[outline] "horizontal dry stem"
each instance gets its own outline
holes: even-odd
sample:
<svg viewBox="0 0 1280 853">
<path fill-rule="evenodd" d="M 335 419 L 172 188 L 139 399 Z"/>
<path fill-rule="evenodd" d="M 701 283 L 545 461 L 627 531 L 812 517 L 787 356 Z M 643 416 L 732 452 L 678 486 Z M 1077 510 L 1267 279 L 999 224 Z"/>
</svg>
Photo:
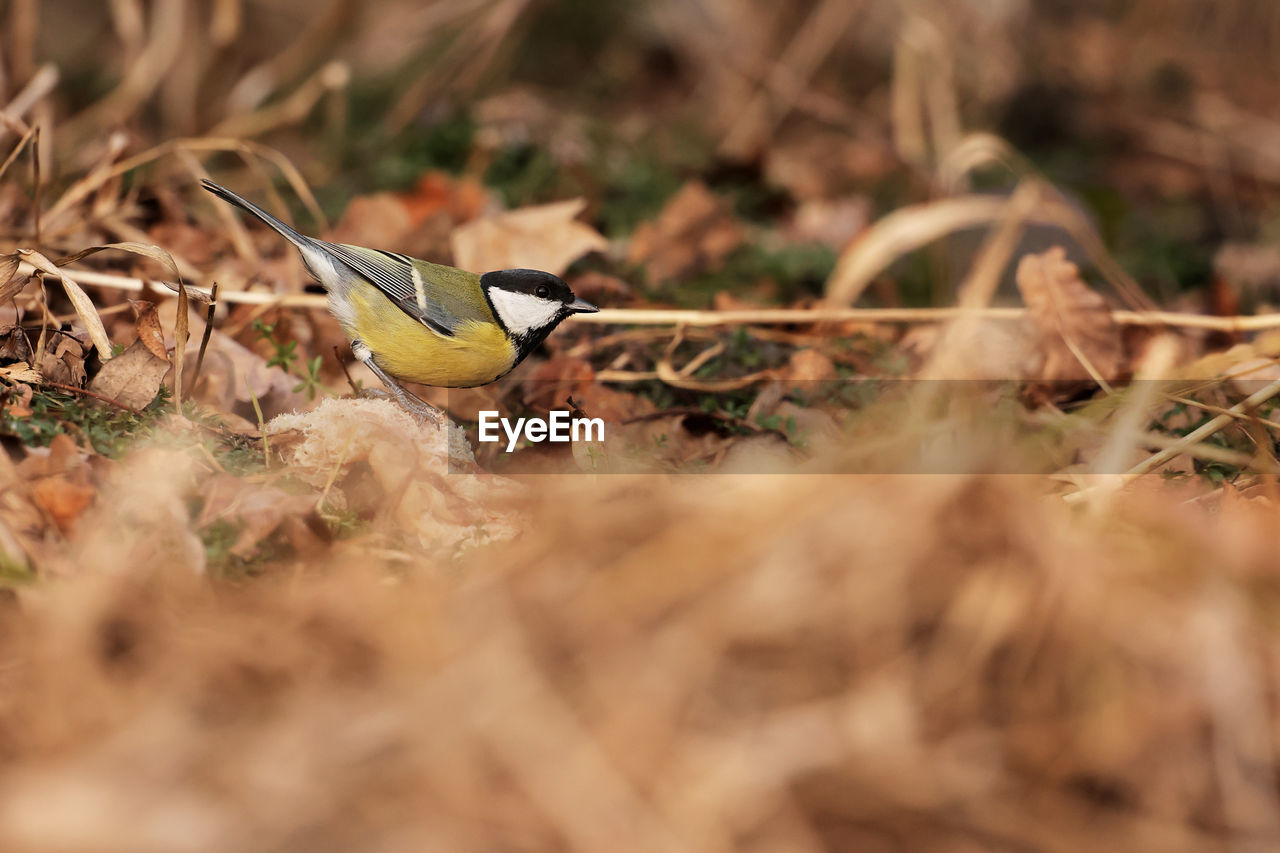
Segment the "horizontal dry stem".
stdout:
<svg viewBox="0 0 1280 853">
<path fill-rule="evenodd" d="M 901 308 L 815 308 L 776 309 L 695 310 L 607 308 L 593 314 L 574 315 L 571 319 L 577 323 L 615 325 L 682 325 L 693 326 L 807 324 L 832 323 L 903 324 L 944 322 L 956 319 L 962 313 L 959 307 Z M 1280 328 L 1280 313 L 1224 317 L 1179 312 L 1117 310 L 1110 312 L 1114 321 L 1121 325 L 1164 326 L 1231 332 L 1241 332 Z M 252 291 L 223 291 L 219 298 L 224 302 L 246 304 L 277 304 L 290 307 L 324 308 L 328 301 L 323 294 L 280 294 Z M 85 284 L 127 291 L 142 291 L 146 283 L 140 278 L 78 269 L 76 279 Z M 979 317 L 995 320 L 1019 320 L 1026 313 L 1023 307 L 989 307 L 976 310 Z"/>
</svg>

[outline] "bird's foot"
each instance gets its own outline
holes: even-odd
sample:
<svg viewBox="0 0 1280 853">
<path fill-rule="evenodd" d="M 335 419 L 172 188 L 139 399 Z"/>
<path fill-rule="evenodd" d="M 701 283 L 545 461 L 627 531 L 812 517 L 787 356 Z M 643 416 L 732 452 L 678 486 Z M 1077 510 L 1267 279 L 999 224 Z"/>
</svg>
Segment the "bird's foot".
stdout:
<svg viewBox="0 0 1280 853">
<path fill-rule="evenodd" d="M 440 410 L 400 387 L 390 391 L 386 391 L 379 389 L 364 389 L 361 394 L 366 398 L 390 400 L 394 402 L 404 409 L 421 425 L 430 425 L 438 428 L 442 422 L 444 415 Z"/>
</svg>

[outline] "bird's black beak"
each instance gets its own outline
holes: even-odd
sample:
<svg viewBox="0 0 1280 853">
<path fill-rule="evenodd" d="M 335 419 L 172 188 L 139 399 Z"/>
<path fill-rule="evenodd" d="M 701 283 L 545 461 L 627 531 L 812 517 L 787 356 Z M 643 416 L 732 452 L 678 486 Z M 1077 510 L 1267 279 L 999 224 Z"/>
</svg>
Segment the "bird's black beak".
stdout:
<svg viewBox="0 0 1280 853">
<path fill-rule="evenodd" d="M 574 313 L 595 313 L 599 311 L 598 307 L 580 298 L 575 298 L 575 300 L 567 306 L 568 310 Z"/>
</svg>

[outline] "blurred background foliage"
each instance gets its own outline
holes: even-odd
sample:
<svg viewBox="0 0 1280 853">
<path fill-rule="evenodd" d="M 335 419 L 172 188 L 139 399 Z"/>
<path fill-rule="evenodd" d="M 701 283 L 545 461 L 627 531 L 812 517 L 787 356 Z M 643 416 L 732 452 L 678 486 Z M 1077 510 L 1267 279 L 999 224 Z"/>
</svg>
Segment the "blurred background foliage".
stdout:
<svg viewBox="0 0 1280 853">
<path fill-rule="evenodd" d="M 1225 246 L 1243 247 L 1244 257 L 1280 230 L 1275 201 L 1280 174 L 1280 126 L 1268 119 L 1280 54 L 1280 8 L 1263 0 L 962 0 L 804 0 L 782 4 L 766 0 L 202 0 L 7 0 L 1 102 L 9 102 L 47 63 L 60 77 L 53 103 L 41 102 L 45 177 L 65 184 L 105 156 L 116 129 L 128 135 L 117 157 L 175 137 L 209 136 L 260 141 L 284 152 L 302 171 L 333 218 L 352 197 L 381 190 L 407 191 L 430 169 L 477 176 L 512 207 L 577 195 L 590 200 L 587 217 L 609 237 L 625 237 L 691 179 L 701 180 L 764 233 L 715 286 L 747 291 L 766 278 L 768 299 L 817 294 L 838 253 L 869 222 L 902 205 L 943 196 L 948 158 L 970 133 L 994 133 L 1086 211 L 1121 262 L 1158 301 L 1201 299 L 1214 277 L 1228 278 L 1233 299 L 1254 303 L 1272 299 L 1270 276 L 1217 263 Z M 917 304 L 947 300 L 956 275 L 944 249 L 896 266 L 893 284 L 871 298 Z M 857 221 L 825 234 L 792 226 L 819 202 L 865 199 Z M 1007 192 L 1015 182 L 1007 168 L 986 166 L 966 177 L 981 192 Z M 224 153 L 212 163 L 228 168 L 237 161 Z"/>
</svg>

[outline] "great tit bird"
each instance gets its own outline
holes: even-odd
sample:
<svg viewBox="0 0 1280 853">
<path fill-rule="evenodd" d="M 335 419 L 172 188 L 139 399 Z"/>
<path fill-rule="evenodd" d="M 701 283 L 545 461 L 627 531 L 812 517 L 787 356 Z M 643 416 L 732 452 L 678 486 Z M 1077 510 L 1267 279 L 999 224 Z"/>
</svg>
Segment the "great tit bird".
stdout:
<svg viewBox="0 0 1280 853">
<path fill-rule="evenodd" d="M 597 307 L 575 296 L 566 283 L 554 274 L 528 269 L 510 269 L 479 274 L 407 257 L 397 253 L 329 242 L 307 237 L 228 189 L 204 179 L 203 188 L 265 222 L 297 248 L 309 272 L 327 290 L 330 308 L 350 340 L 354 355 L 376 374 L 400 404 L 420 418 L 435 420 L 434 409 L 404 389 L 397 380 L 433 386 L 461 388 L 487 384 L 510 372 L 570 314 L 597 312 Z"/>
</svg>

